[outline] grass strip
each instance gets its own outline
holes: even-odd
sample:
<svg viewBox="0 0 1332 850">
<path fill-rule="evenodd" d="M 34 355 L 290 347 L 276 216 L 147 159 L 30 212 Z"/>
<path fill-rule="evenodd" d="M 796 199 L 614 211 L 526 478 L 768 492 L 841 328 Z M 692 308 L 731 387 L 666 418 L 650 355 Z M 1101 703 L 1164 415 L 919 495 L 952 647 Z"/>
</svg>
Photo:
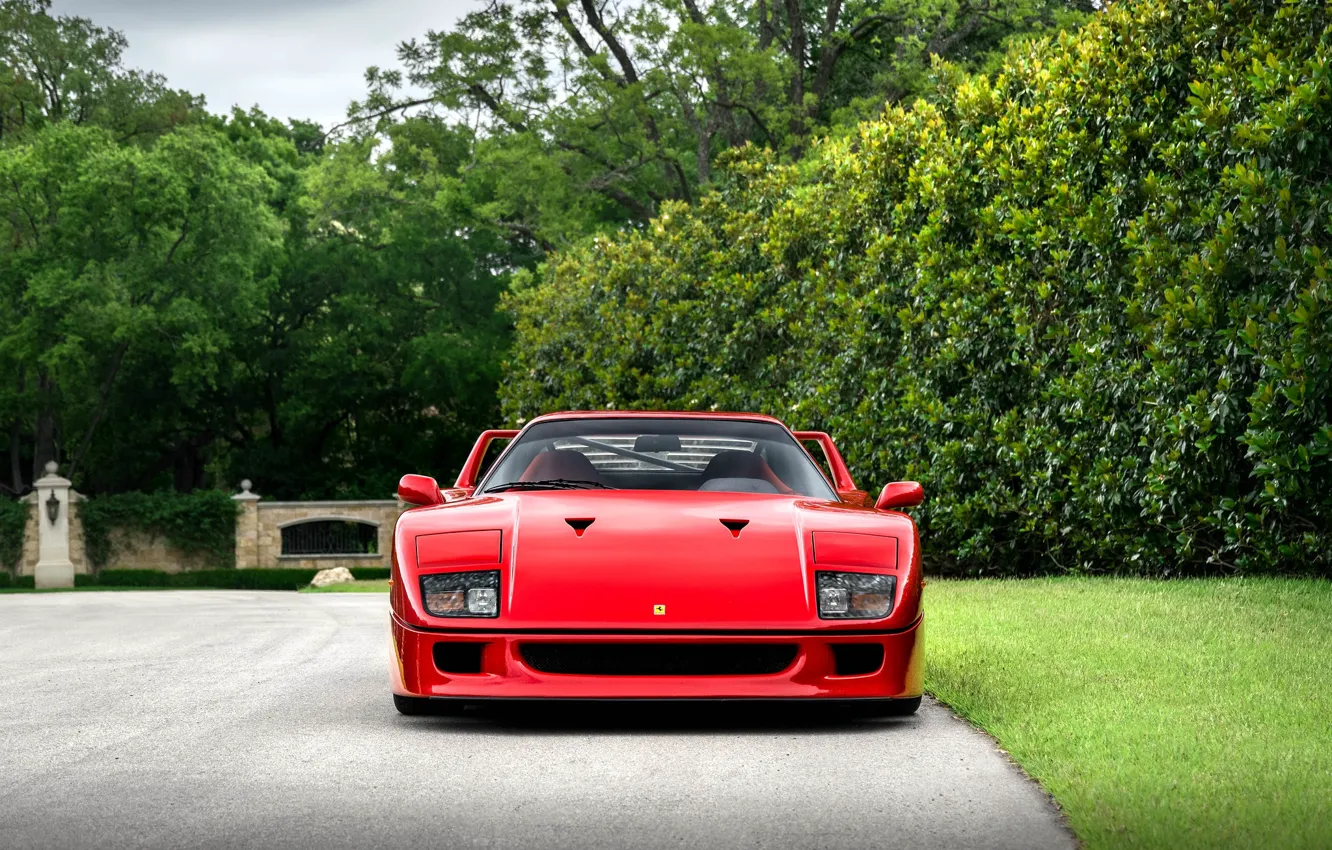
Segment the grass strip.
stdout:
<svg viewBox="0 0 1332 850">
<path fill-rule="evenodd" d="M 1248 847 L 1321 848 L 1332 846 L 1332 601 L 1332 582 L 1270 579 L 1166 581 L 1062 578 L 1029 580 L 930 581 L 926 590 L 928 690 L 990 735 L 1062 805 L 1074 830 L 1088 848 Z"/>
<path fill-rule="evenodd" d="M 390 583 L 388 579 L 357 581 L 320 587 L 305 587 L 299 592 L 306 593 L 367 593 L 388 592 Z"/>
</svg>

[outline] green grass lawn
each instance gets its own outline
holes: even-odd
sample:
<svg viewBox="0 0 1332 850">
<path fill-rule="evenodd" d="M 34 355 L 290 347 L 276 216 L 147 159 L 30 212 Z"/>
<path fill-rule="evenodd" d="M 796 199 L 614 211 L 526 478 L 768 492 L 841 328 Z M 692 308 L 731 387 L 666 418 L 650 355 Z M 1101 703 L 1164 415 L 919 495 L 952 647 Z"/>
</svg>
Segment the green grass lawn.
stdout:
<svg viewBox="0 0 1332 850">
<path fill-rule="evenodd" d="M 926 590 L 928 690 L 988 733 L 1056 798 L 1086 847 L 1238 847 L 1327 848 L 1332 840 L 1332 582 L 1290 580 L 1212 580 L 1167 582 L 1117 579 L 1052 579 L 1013 581 L 930 581 Z"/>
<path fill-rule="evenodd" d="M 309 587 L 304 588 L 299 592 L 306 593 L 352 593 L 375 592 L 387 592 L 389 588 L 389 579 L 381 580 L 365 580 L 325 586 L 321 588 Z"/>
</svg>

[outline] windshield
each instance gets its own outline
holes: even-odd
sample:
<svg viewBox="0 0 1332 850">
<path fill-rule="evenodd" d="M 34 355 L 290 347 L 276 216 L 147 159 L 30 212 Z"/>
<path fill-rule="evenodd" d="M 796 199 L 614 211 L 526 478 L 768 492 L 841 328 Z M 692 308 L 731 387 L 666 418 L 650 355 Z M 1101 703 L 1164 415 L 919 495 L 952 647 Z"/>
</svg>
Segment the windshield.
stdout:
<svg viewBox="0 0 1332 850">
<path fill-rule="evenodd" d="M 837 496 L 804 450 L 782 426 L 766 422 L 718 419 L 656 418 L 601 419 L 602 418 L 554 420 L 533 425 L 517 438 L 479 487 L 478 492 L 543 489 L 593 489 L 684 490 L 797 495 L 835 500 Z"/>
</svg>

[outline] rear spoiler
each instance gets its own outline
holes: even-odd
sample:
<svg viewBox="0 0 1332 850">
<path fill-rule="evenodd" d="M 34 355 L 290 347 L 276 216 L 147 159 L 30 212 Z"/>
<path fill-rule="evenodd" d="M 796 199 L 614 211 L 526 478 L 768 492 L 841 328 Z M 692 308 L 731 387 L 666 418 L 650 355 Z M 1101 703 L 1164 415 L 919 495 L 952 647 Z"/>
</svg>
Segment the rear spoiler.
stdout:
<svg viewBox="0 0 1332 850">
<path fill-rule="evenodd" d="M 822 449 L 833 478 L 834 489 L 840 494 L 854 493 L 858 495 L 863 494 L 857 488 L 841 455 L 830 435 L 826 432 L 812 431 L 794 431 L 794 436 L 801 442 L 809 441 L 818 443 Z"/>
<path fill-rule="evenodd" d="M 455 489 L 465 490 L 469 492 L 475 488 L 479 471 L 487 450 L 491 442 L 502 439 L 512 439 L 518 435 L 519 429 L 491 429 L 483 432 L 476 441 L 454 485 Z"/>
</svg>

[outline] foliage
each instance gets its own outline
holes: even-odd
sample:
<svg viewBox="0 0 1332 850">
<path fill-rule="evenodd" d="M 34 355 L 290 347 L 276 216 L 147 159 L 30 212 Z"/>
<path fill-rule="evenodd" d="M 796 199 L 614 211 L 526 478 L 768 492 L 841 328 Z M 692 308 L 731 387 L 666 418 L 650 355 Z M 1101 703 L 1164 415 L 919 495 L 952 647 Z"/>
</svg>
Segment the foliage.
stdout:
<svg viewBox="0 0 1332 850">
<path fill-rule="evenodd" d="M 1332 661 L 1325 649 L 1332 610 L 1332 583 L 1319 580 L 1242 579 L 1182 581 L 1062 578 L 1024 581 L 936 581 L 926 588 L 929 643 L 926 690 L 996 738 L 1000 746 L 1054 797 L 1086 848 L 1327 847 L 1332 836 L 1332 752 Z"/>
<path fill-rule="evenodd" d="M 26 525 L 30 511 L 30 506 L 24 502 L 0 498 L 0 575 L 4 575 L 3 570 L 15 570 L 21 557 Z"/>
<path fill-rule="evenodd" d="M 919 513 L 931 569 L 952 572 L 1332 572 L 1332 339 L 1329 298 L 1332 204 L 1332 19 L 1324 1 L 1233 0 L 1208 5 L 1142 0 L 1114 5 L 1079 32 L 1012 51 L 995 77 L 962 78 L 910 109 L 896 108 L 791 167 L 753 150 L 736 158 L 727 184 L 692 208 L 669 204 L 646 232 L 596 240 L 551 261 L 541 282 L 518 290 L 510 301 L 518 337 L 502 394 L 509 419 L 568 408 L 710 408 L 761 410 L 832 431 L 864 484 L 919 478 L 930 496 Z"/>
<path fill-rule="evenodd" d="M 116 530 L 140 531 L 163 538 L 189 555 L 198 554 L 220 567 L 234 566 L 235 529 L 238 510 L 236 502 L 225 493 L 205 490 L 189 494 L 163 492 L 150 494 L 126 493 L 92 498 L 78 505 L 85 536 L 86 553 L 91 564 L 99 569 L 109 562 L 113 553 L 112 533 Z"/>
<path fill-rule="evenodd" d="M 264 204 L 271 189 L 263 172 L 234 155 L 219 135 L 199 127 L 178 130 L 142 147 L 119 146 L 107 131 L 65 123 L 37 130 L 21 142 L 0 148 L 0 315 L 0 363 L 21 388 L 11 402 L 17 419 L 35 421 L 34 470 L 56 456 L 58 425 L 69 460 L 66 475 L 75 477 L 95 437 L 126 364 L 150 357 L 181 405 L 215 384 L 220 369 L 239 356 L 237 333 L 263 296 L 255 271 L 275 243 L 278 227 Z"/>
<path fill-rule="evenodd" d="M 84 18 L 49 16 L 50 0 L 3 0 L 0 4 L 0 142 L 60 122 L 104 127 L 124 141 L 146 139 L 193 119 L 198 103 L 188 93 L 170 90 L 160 75 L 125 69 L 121 60 L 128 43 L 122 34 L 99 27 Z"/>
<path fill-rule="evenodd" d="M 596 230 L 646 223 L 665 200 L 691 201 L 711 183 L 714 159 L 725 149 L 751 141 L 798 157 L 812 135 L 880 111 L 884 103 L 920 93 L 929 85 L 926 70 L 933 55 L 973 68 L 984 66 L 1009 38 L 1078 24 L 1093 7 L 1089 0 L 901 0 L 741 2 L 737 0 L 651 0 L 629 3 L 595 3 L 590 0 L 500 0 L 469 13 L 453 26 L 400 47 L 401 69 L 369 70 L 370 92 L 351 112 L 360 123 L 383 122 L 404 110 L 426 106 L 459 116 L 482 129 L 469 169 L 472 179 L 490 180 L 496 189 L 486 214 L 540 245 L 564 245 Z"/>
<path fill-rule="evenodd" d="M 242 569 L 200 570 L 169 573 L 154 570 L 128 569 L 105 570 L 89 575 L 76 575 L 76 587 L 143 587 L 279 590 L 296 590 L 308 585 L 319 570 L 302 568 L 277 568 L 273 569 Z M 386 581 L 389 574 L 389 568 L 355 567 L 350 570 L 358 581 Z"/>
<path fill-rule="evenodd" d="M 35 577 L 31 576 L 15 576 L 8 572 L 0 570 L 0 590 L 13 590 L 35 589 Z"/>
<path fill-rule="evenodd" d="M 443 470 L 466 453 L 477 432 L 496 421 L 499 363 L 509 343 L 509 324 L 495 309 L 512 269 L 530 264 L 532 259 L 474 216 L 473 207 L 485 187 L 465 184 L 454 175 L 464 165 L 470 145 L 470 133 L 429 118 L 412 118 L 389 129 L 381 139 L 350 140 L 300 168 L 294 200 L 284 210 L 289 232 L 277 286 L 256 319 L 245 370 L 216 395 L 217 419 L 240 423 L 228 431 L 232 480 L 253 475 L 263 495 L 296 498 L 345 496 L 384 497 L 404 470 Z"/>
<path fill-rule="evenodd" d="M 82 18 L 50 16 L 47 0 L 0 1 L 0 406 L 0 449 L 7 457 L 1 491 L 23 494 L 50 459 L 86 494 L 234 487 L 247 477 L 264 496 L 283 498 L 380 497 L 410 468 L 447 475 L 479 432 L 498 417 L 496 387 L 511 328 L 494 309 L 513 271 L 533 265 L 530 241 L 490 222 L 494 180 L 464 175 L 476 144 L 472 129 L 425 115 L 396 122 L 381 133 L 330 144 L 321 128 L 240 110 L 225 118 L 206 115 L 191 96 L 168 90 L 160 78 L 123 69 L 124 37 Z"/>
<path fill-rule="evenodd" d="M 168 573 L 160 571 L 127 569 L 105 570 L 93 575 L 75 575 L 76 587 L 202 588 L 215 589 L 277 590 L 296 590 L 309 584 L 318 570 L 306 569 L 279 568 L 275 569 L 232 569 L 202 570 Z"/>
</svg>

